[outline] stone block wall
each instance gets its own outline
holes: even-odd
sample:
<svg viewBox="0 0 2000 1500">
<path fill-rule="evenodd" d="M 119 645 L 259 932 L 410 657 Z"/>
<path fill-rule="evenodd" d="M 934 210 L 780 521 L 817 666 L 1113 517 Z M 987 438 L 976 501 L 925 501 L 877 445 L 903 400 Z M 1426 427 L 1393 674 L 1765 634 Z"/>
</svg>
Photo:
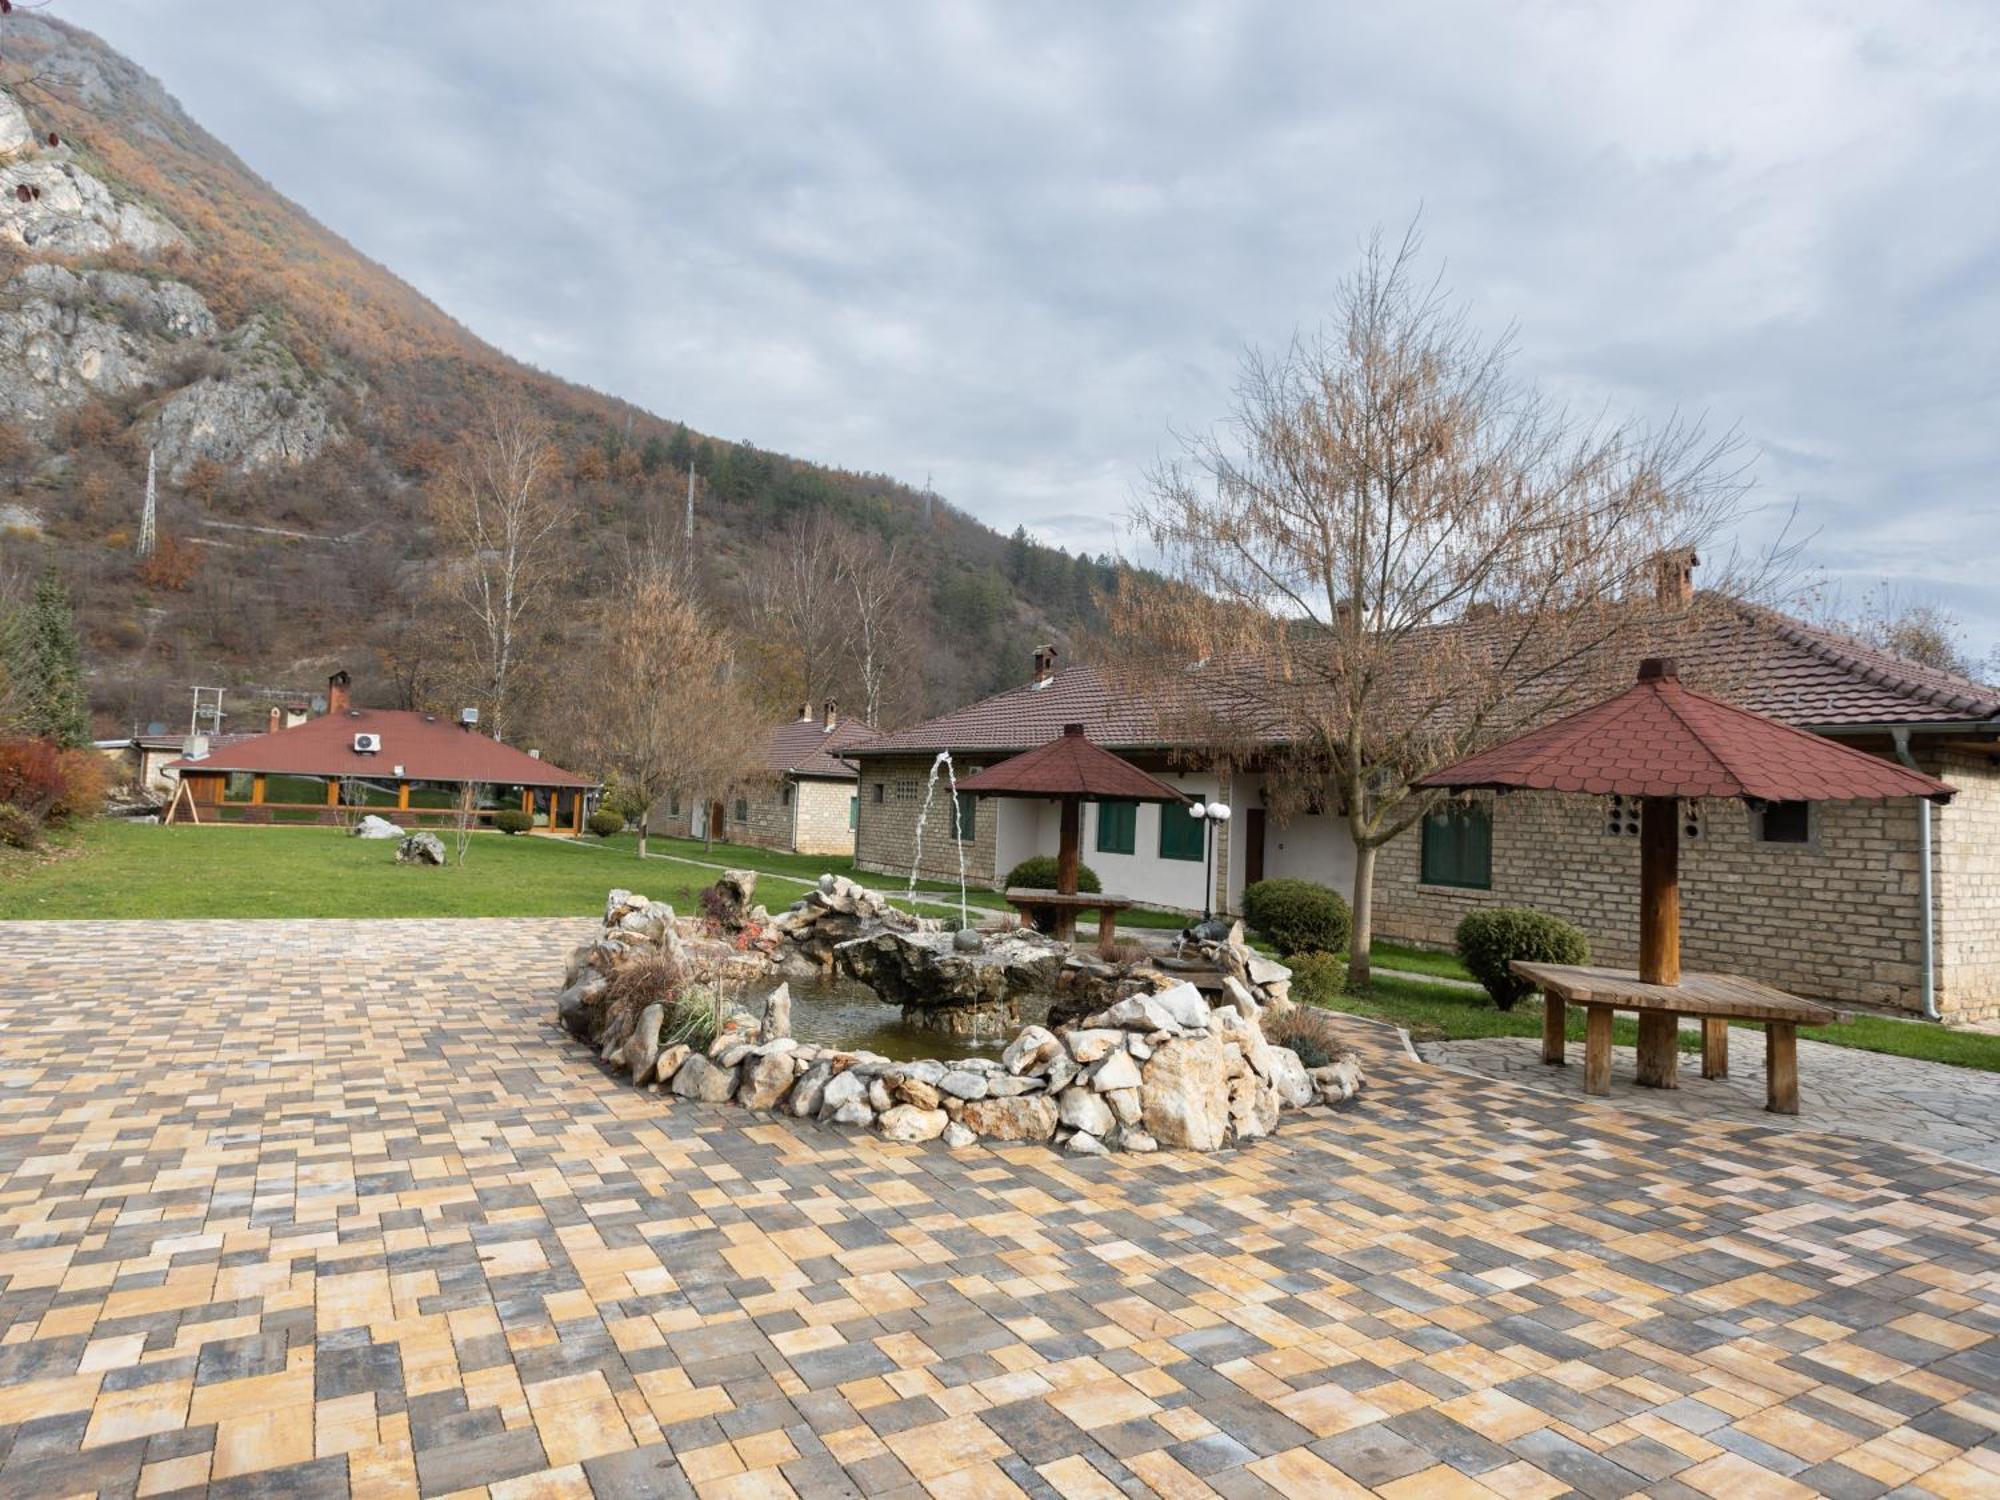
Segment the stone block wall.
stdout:
<svg viewBox="0 0 2000 1500">
<path fill-rule="evenodd" d="M 1915 815 L 1909 802 L 1826 804 L 1814 808 L 1811 842 L 1792 846 L 1758 841 L 1749 809 L 1735 802 L 1699 803 L 1702 832 L 1682 848 L 1682 954 L 1685 967 L 1741 973 L 1807 996 L 1920 1010 L 1921 1001 L 1921 928 Z M 1379 851 L 1374 930 L 1384 938 L 1449 947 L 1458 920 L 1471 909 L 1496 905 L 1529 905 L 1565 917 L 1588 933 L 1596 960 L 1627 966 L 1637 963 L 1639 840 L 1608 834 L 1606 801 L 1600 798 L 1519 792 L 1498 799 L 1493 816 L 1491 890 L 1466 890 L 1421 884 L 1421 835 L 1413 828 Z"/>
<path fill-rule="evenodd" d="M 909 876 L 933 756 L 868 758 L 860 761 L 858 824 L 854 853 L 856 866 L 861 870 L 901 877 Z M 924 824 L 921 877 L 955 881 L 959 870 L 954 846 L 953 803 L 942 773 L 928 821 Z M 991 799 L 978 803 L 974 838 L 965 845 L 967 882 L 994 886 L 997 810 Z M 969 761 L 956 767 L 961 780 L 979 767 Z"/>
<path fill-rule="evenodd" d="M 1958 790 L 1953 802 L 1934 814 L 1934 880 L 1938 914 L 1938 1002 L 1941 1013 L 1952 1019 L 1987 1019 L 2000 1015 L 2000 771 L 1984 752 L 1951 751 L 1932 770 Z M 1913 812 L 1906 814 L 1915 836 Z"/>
<path fill-rule="evenodd" d="M 851 856 L 855 845 L 855 832 L 850 823 L 850 802 L 856 791 L 856 783 L 844 780 L 804 779 L 795 784 L 796 814 L 793 823 L 796 853 Z"/>
</svg>

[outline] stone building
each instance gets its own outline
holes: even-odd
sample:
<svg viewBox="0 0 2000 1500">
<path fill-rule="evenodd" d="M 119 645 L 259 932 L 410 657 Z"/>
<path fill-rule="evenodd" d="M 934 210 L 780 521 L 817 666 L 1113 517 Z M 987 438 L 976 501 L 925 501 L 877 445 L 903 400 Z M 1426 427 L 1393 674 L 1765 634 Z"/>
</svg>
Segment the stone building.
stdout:
<svg viewBox="0 0 2000 1500">
<path fill-rule="evenodd" d="M 711 790 L 673 793 L 648 824 L 651 833 L 720 840 L 803 854 L 851 855 L 854 848 L 856 817 L 856 768 L 844 754 L 874 733 L 865 723 L 840 719 L 835 701 L 828 699 L 818 720 L 806 704 L 797 718 L 771 728 L 764 763 L 768 776 L 718 795 Z"/>
<path fill-rule="evenodd" d="M 1929 998 L 1950 1019 L 2000 1016 L 2000 690 L 1888 655 L 1762 608 L 1688 593 L 1689 615 L 1673 646 L 1685 672 L 1741 706 L 1930 771 L 1958 789 L 1949 807 L 1912 803 L 1745 806 L 1737 802 L 1691 805 L 1682 853 L 1683 953 L 1689 966 L 1745 973 L 1803 994 L 1920 1012 Z M 1350 892 L 1355 848 L 1339 810 L 1281 815 L 1254 760 L 1220 775 L 1161 727 L 1161 714 L 1090 666 L 1057 667 L 1047 647 L 1022 686 L 851 750 L 859 769 L 857 866 L 900 877 L 912 869 L 927 777 L 939 751 L 949 751 L 959 775 L 1052 739 L 1066 722 L 1083 722 L 1089 737 L 1205 801 L 1219 797 L 1234 810 L 1213 851 L 1213 905 L 1233 911 L 1247 881 L 1294 875 Z M 1377 854 L 1373 930 L 1382 938 L 1444 947 L 1464 913 L 1484 905 L 1533 905 L 1578 923 L 1606 962 L 1632 963 L 1637 922 L 1637 810 L 1607 799 L 1519 794 L 1441 802 Z M 1165 909 L 1202 908 L 1204 828 L 1175 808 L 1087 806 L 1082 856 L 1109 892 Z M 946 879 L 956 874 L 955 835 L 964 834 L 968 875 L 996 887 L 1020 858 L 1056 851 L 1056 805 L 1020 801 L 954 804 L 940 793 L 924 830 L 920 874 Z"/>
</svg>

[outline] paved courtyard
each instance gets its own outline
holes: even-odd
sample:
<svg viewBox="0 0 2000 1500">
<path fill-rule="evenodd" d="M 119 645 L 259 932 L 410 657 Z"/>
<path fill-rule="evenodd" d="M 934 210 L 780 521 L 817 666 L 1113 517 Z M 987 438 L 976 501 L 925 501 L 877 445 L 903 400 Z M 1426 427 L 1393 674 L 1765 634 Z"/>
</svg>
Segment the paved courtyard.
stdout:
<svg viewBox="0 0 2000 1500">
<path fill-rule="evenodd" d="M 1862 1137 L 1890 1144 L 1912 1146 L 2000 1171 L 2000 1074 L 1799 1039 L 1798 1046 L 1801 1113 L 1793 1118 L 1765 1114 L 1765 1037 L 1761 1028 L 1731 1028 L 1729 1077 L 1715 1080 L 1701 1078 L 1699 1053 L 1682 1053 L 1677 1090 L 1658 1090 L 1637 1085 L 1635 1049 L 1614 1047 L 1611 1097 L 1620 1107 L 1684 1118 L 1713 1118 Z M 1570 1044 L 1568 1064 L 1558 1070 L 1541 1063 L 1539 1038 L 1496 1037 L 1423 1043 L 1419 1049 L 1426 1060 L 1581 1100 L 1584 1073 L 1581 1043 Z"/>
<path fill-rule="evenodd" d="M 584 922 L 514 921 L 0 925 L 0 1494 L 251 1495 L 905 1496 L 1978 1495 L 2000 1490 L 2000 1179 L 1924 1153 L 1740 1119 L 1680 1120 L 1571 1101 L 1416 1063 L 1358 1028 L 1373 1082 L 1357 1105 L 1288 1121 L 1280 1137 L 1241 1154 L 1069 1160 L 1041 1148 L 946 1153 L 664 1100 L 615 1083 L 549 1025 L 550 984 Z"/>
</svg>

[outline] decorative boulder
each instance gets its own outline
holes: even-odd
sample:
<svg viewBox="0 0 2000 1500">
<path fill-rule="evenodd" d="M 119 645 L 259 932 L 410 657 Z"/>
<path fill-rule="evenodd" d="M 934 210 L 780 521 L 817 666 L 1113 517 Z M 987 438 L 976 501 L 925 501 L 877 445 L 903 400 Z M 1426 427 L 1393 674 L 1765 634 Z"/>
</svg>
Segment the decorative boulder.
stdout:
<svg viewBox="0 0 2000 1500">
<path fill-rule="evenodd" d="M 774 1108 L 792 1087 L 795 1073 L 791 1057 L 783 1051 L 749 1059 L 743 1066 L 737 1093 L 737 1103 L 754 1110 L 768 1110 Z"/>
<path fill-rule="evenodd" d="M 674 1075 L 671 1090 L 677 1096 L 701 1102 L 724 1103 L 734 1094 L 738 1081 L 736 1069 L 721 1067 L 699 1053 L 690 1055 Z"/>
<path fill-rule="evenodd" d="M 629 1067 L 631 1082 L 641 1084 L 652 1076 L 660 1051 L 660 1036 L 665 1017 L 665 1007 L 658 1002 L 646 1006 L 641 1012 L 632 1034 L 626 1045 L 626 1061 Z"/>
<path fill-rule="evenodd" d="M 1143 1121 L 1146 1132 L 1163 1145 L 1200 1150 L 1217 1150 L 1224 1144 L 1229 1121 L 1227 1058 L 1222 1042 L 1212 1033 L 1190 1038 L 1171 1039 L 1159 1046 L 1144 1067 L 1142 1090 Z"/>
<path fill-rule="evenodd" d="M 877 1124 L 884 1139 L 905 1143 L 918 1143 L 932 1140 L 943 1134 L 950 1120 L 943 1109 L 924 1110 L 908 1104 L 901 1104 L 881 1112 Z"/>
<path fill-rule="evenodd" d="M 404 837 L 405 831 L 391 822 L 374 814 L 368 814 L 361 818 L 352 828 L 352 836 L 364 839 L 384 839 Z"/>
<path fill-rule="evenodd" d="M 791 1013 L 792 1001 L 788 983 L 782 983 L 766 997 L 759 1038 L 766 1043 L 791 1036 Z"/>
<path fill-rule="evenodd" d="M 975 1100 L 964 1104 L 959 1121 L 977 1135 L 1005 1141 L 1047 1141 L 1057 1126 L 1057 1106 L 1046 1094 L 1032 1094 L 1007 1098 Z"/>
<path fill-rule="evenodd" d="M 447 863 L 446 850 L 435 834 L 428 832 L 418 832 L 404 838 L 397 852 L 396 859 L 398 863 L 419 864 L 442 867 Z"/>
<path fill-rule="evenodd" d="M 1305 1107 L 1313 1103 L 1316 1091 L 1313 1081 L 1296 1052 L 1289 1048 L 1271 1045 L 1266 1047 L 1272 1062 L 1272 1082 L 1284 1104 L 1293 1107 Z"/>
</svg>

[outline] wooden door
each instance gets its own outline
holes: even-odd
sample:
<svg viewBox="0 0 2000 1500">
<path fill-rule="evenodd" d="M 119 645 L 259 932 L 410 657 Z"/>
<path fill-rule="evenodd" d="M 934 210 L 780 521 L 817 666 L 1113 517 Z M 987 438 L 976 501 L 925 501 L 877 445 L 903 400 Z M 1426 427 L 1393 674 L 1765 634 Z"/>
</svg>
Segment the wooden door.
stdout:
<svg viewBox="0 0 2000 1500">
<path fill-rule="evenodd" d="M 1264 879 L 1265 859 L 1266 808 L 1251 808 L 1246 810 L 1243 821 L 1244 841 L 1244 882 L 1247 885 Z"/>
<path fill-rule="evenodd" d="M 710 838 L 719 841 L 726 841 L 727 827 L 724 802 L 717 800 L 710 804 L 708 829 Z"/>
</svg>

